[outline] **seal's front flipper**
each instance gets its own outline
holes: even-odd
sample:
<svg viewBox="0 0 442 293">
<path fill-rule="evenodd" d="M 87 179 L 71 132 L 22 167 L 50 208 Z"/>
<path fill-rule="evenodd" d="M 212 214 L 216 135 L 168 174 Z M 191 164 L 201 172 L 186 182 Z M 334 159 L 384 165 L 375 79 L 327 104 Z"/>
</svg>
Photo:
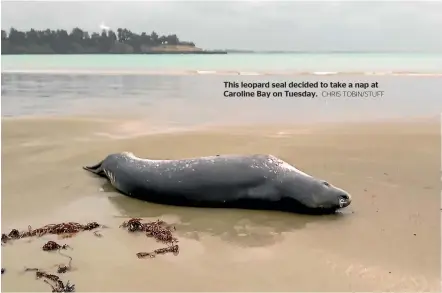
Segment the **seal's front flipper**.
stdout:
<svg viewBox="0 0 442 293">
<path fill-rule="evenodd" d="M 95 174 L 100 176 L 105 177 L 105 175 L 102 168 L 101 167 L 103 161 L 102 161 L 97 164 L 92 166 L 83 166 L 83 169 L 91 172 Z"/>
</svg>

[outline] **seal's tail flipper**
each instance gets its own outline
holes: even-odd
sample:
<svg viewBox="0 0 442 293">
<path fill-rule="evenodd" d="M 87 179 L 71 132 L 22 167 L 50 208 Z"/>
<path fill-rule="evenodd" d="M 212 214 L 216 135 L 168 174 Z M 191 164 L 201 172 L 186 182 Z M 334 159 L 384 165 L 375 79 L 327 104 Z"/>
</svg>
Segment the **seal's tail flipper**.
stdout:
<svg viewBox="0 0 442 293">
<path fill-rule="evenodd" d="M 101 167 L 103 161 L 102 161 L 97 164 L 92 166 L 83 166 L 83 169 L 91 172 L 100 176 L 104 176 L 105 175 L 102 168 Z"/>
</svg>

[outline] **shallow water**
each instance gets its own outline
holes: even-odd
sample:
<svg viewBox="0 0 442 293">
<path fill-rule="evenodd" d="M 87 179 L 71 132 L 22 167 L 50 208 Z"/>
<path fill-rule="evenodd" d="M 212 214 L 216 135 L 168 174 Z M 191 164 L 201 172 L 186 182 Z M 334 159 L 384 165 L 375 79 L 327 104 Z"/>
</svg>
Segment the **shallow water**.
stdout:
<svg viewBox="0 0 442 293">
<path fill-rule="evenodd" d="M 226 55 L 118 55 L 112 54 L 102 55 L 2 55 L 2 72 L 11 71 L 64 71 L 121 72 L 177 72 L 181 73 L 198 72 L 202 74 L 208 73 L 225 72 L 245 74 L 251 74 L 262 73 L 267 74 L 276 72 L 309 73 L 337 72 L 344 73 L 367 73 L 374 72 L 393 73 L 442 73 L 442 54 L 438 53 L 296 53 L 250 54 L 244 53 L 238 54 L 230 53 Z"/>
<path fill-rule="evenodd" d="M 405 77 L 385 76 L 381 77 L 347 76 L 338 77 L 286 76 L 253 77 L 211 76 L 111 75 L 13 74 L 2 74 L 2 117 L 61 115 L 93 115 L 99 117 L 107 115 L 148 119 L 151 124 L 156 124 L 170 128 L 182 128 L 218 124 L 290 123 L 309 122 L 374 120 L 415 116 L 439 115 L 442 109 L 442 77 Z M 317 81 L 364 82 L 378 82 L 377 91 L 383 91 L 383 96 L 367 98 L 335 97 L 322 97 L 322 92 L 330 92 L 332 89 L 312 89 L 320 96 L 316 98 L 288 98 L 284 97 L 260 98 L 228 98 L 223 96 L 225 89 L 224 81 L 251 82 Z M 261 89 L 274 93 L 277 89 Z M 231 91 L 238 91 L 242 89 L 227 89 Z"/>
</svg>

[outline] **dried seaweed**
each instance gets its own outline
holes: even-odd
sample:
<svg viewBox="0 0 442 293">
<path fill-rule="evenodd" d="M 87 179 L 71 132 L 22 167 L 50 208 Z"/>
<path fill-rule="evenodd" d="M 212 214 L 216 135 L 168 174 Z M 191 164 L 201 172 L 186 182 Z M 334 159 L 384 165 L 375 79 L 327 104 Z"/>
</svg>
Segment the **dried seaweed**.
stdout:
<svg viewBox="0 0 442 293">
<path fill-rule="evenodd" d="M 102 237 L 104 236 L 100 233 L 98 232 L 100 231 L 95 231 L 93 232 L 94 236 L 101 238 Z"/>
<path fill-rule="evenodd" d="M 153 258 L 158 254 L 172 253 L 176 256 L 179 252 L 179 246 L 177 245 L 172 245 L 167 247 L 157 249 L 152 252 L 140 252 L 136 254 L 138 258 L 144 258 L 148 257 Z"/>
<path fill-rule="evenodd" d="M 2 234 L 1 240 L 3 244 L 14 239 L 19 239 L 27 237 L 31 237 L 35 236 L 40 237 L 46 234 L 54 234 L 58 235 L 67 234 L 73 234 L 77 233 L 81 231 L 90 230 L 100 227 L 100 225 L 96 222 L 86 223 L 88 224 L 84 225 L 74 222 L 68 222 L 66 223 L 54 224 L 50 224 L 40 228 L 34 229 L 30 226 L 28 226 L 28 231 L 24 231 L 20 232 L 16 229 L 12 229 L 9 234 Z"/>
<path fill-rule="evenodd" d="M 171 227 L 167 226 L 165 222 L 160 220 L 145 223 L 141 223 L 141 219 L 137 218 L 133 218 L 128 221 L 124 222 L 120 227 L 126 228 L 130 232 L 145 232 L 148 237 L 152 237 L 159 241 L 164 243 L 171 244 L 178 242 L 177 238 L 173 238 L 172 229 L 175 230 L 175 227 Z"/>
<path fill-rule="evenodd" d="M 140 252 L 136 254 L 138 258 L 144 258 L 148 257 L 153 258 L 157 255 L 155 253 L 147 252 Z"/>
<path fill-rule="evenodd" d="M 169 245 L 163 248 L 157 249 L 152 252 L 140 252 L 136 254 L 138 258 L 147 258 L 145 257 L 154 258 L 158 254 L 172 253 L 176 256 L 179 252 L 179 247 L 176 243 L 179 241 L 174 237 L 173 238 L 172 230 L 176 230 L 175 227 L 168 226 L 164 221 L 159 220 L 151 222 L 142 223 L 140 218 L 133 218 L 123 223 L 120 227 L 126 228 L 130 232 L 145 232 L 146 236 L 155 238 L 156 240 Z"/>
<path fill-rule="evenodd" d="M 179 246 L 177 245 L 172 245 L 167 247 L 154 250 L 154 253 L 159 254 L 172 253 L 176 255 L 179 253 Z"/>
<path fill-rule="evenodd" d="M 68 255 L 61 253 L 60 249 L 59 252 L 58 250 L 59 254 L 65 257 L 69 258 L 69 262 L 67 266 L 65 265 L 58 265 L 57 272 L 58 273 L 65 273 L 71 270 L 72 266 L 71 267 L 72 261 L 72 257 Z"/>
<path fill-rule="evenodd" d="M 26 268 L 25 271 L 35 271 L 36 273 L 36 278 L 39 279 L 44 278 L 44 282 L 50 285 L 52 289 L 52 292 L 75 292 L 75 285 L 73 284 L 71 285 L 69 281 L 65 284 L 63 282 L 58 276 L 45 272 L 36 268 Z"/>
<path fill-rule="evenodd" d="M 160 254 L 172 253 L 176 256 L 179 252 L 179 247 L 176 243 L 179 241 L 173 236 L 172 231 L 176 230 L 174 226 L 169 226 L 163 221 L 159 220 L 151 222 L 143 223 L 137 218 L 133 218 L 125 222 L 119 227 L 124 227 L 130 232 L 144 232 L 146 236 L 154 238 L 158 241 L 167 244 L 167 247 L 157 249 L 152 252 L 140 252 L 136 254 L 138 258 L 144 258 L 148 257 L 153 258 Z M 92 230 L 99 227 L 104 228 L 108 228 L 95 222 L 88 223 L 84 225 L 74 222 L 66 222 L 68 223 L 50 224 L 37 229 L 33 229 L 28 225 L 28 231 L 21 232 L 14 228 L 7 234 L 2 234 L 2 244 L 12 240 L 35 236 L 40 237 L 47 234 L 53 234 L 58 235 L 63 238 L 71 237 L 81 231 Z M 24 271 L 36 271 L 36 279 L 43 279 L 43 281 L 51 286 L 53 292 L 75 292 L 75 286 L 68 281 L 65 285 L 58 275 L 51 274 L 36 268 L 31 268 Z M 57 273 L 62 274 L 71 270 L 72 266 L 72 257 L 64 254 L 60 251 L 70 248 L 67 244 L 61 245 L 54 241 L 49 241 L 42 246 L 43 251 L 56 251 L 63 256 L 69 258 L 69 265 L 57 265 Z M 96 237 L 102 237 L 98 230 L 93 232 Z M 2 274 L 6 271 L 2 268 Z"/>
<path fill-rule="evenodd" d="M 47 243 L 43 245 L 42 250 L 45 251 L 52 251 L 56 250 L 65 249 L 69 248 L 69 246 L 65 244 L 64 245 L 60 245 L 54 241 L 48 241 Z"/>
</svg>

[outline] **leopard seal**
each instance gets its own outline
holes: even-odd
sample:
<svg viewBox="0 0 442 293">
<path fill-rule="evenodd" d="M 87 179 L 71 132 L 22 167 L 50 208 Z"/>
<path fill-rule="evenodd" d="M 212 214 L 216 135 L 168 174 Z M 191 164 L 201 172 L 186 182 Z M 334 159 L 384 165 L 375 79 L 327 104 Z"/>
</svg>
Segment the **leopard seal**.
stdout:
<svg viewBox="0 0 442 293">
<path fill-rule="evenodd" d="M 313 214 L 333 213 L 338 210 L 351 204 L 351 197 L 349 193 L 323 180 L 316 178 L 301 171 L 284 161 L 272 155 L 257 154 L 253 155 L 221 155 L 174 160 L 155 160 L 138 158 L 133 153 L 127 152 L 109 154 L 104 160 L 95 165 L 82 168 L 107 179 L 115 189 L 127 196 L 154 203 L 181 206 L 224 208 L 235 208 L 277 210 Z"/>
</svg>

